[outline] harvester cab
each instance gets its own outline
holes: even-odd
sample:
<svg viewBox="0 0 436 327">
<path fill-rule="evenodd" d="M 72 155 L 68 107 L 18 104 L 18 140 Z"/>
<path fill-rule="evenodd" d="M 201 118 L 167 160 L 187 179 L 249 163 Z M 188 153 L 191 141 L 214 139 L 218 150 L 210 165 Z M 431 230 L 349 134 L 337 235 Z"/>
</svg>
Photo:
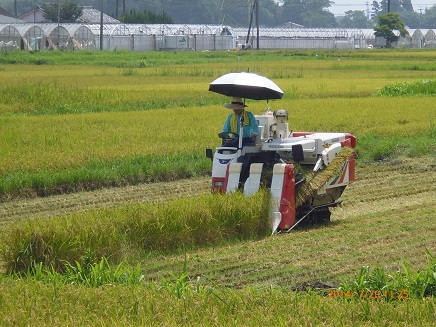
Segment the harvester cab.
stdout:
<svg viewBox="0 0 436 327">
<path fill-rule="evenodd" d="M 288 122 L 288 111 L 283 109 L 272 111 L 268 108 L 266 112 L 260 115 L 254 115 L 259 127 L 259 132 L 253 145 L 243 147 L 239 137 L 239 146 L 227 147 L 225 142 L 214 150 L 206 148 L 206 154 L 212 161 L 212 192 L 231 193 L 239 190 L 248 196 L 256 192 L 262 187 L 270 188 L 271 194 L 270 219 L 273 233 L 288 232 L 302 221 L 313 223 L 331 220 L 329 208 L 336 206 L 341 203 L 339 199 L 347 185 L 355 180 L 355 162 L 353 149 L 356 145 L 356 139 L 352 134 L 342 133 L 294 132 L 290 130 Z M 219 134 L 222 139 L 230 135 Z"/>
</svg>

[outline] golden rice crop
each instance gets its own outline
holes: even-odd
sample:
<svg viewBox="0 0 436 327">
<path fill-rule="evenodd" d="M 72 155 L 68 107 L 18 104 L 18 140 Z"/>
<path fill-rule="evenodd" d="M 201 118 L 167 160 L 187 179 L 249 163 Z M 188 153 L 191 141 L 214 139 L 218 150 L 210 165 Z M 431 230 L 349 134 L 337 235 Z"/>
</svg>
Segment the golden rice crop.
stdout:
<svg viewBox="0 0 436 327">
<path fill-rule="evenodd" d="M 40 169 L 54 169 L 81 165 L 92 160 L 108 160 L 145 154 L 166 154 L 195 151 L 199 151 L 207 147 L 213 147 L 219 144 L 218 133 L 229 110 L 219 106 L 205 106 L 190 108 L 172 108 L 166 109 L 116 113 L 98 113 L 52 116 L 34 116 L 0 117 L 1 126 L 0 135 L 3 141 L 0 153 L 2 160 L 0 164 L 0 172 L 21 169 L 35 170 Z M 275 108 L 286 108 L 290 114 L 289 127 L 295 131 L 336 131 L 347 132 L 357 135 L 374 134 L 382 136 L 411 136 L 429 132 L 431 128 L 436 122 L 436 114 L 433 109 L 433 99 L 428 97 L 417 98 L 391 98 L 345 99 L 338 98 L 303 100 L 282 100 L 269 103 Z M 266 104 L 262 102 L 248 101 L 249 109 L 258 114 L 264 111 Z M 223 103 L 227 100 L 223 97 Z"/>
<path fill-rule="evenodd" d="M 59 271 L 63 269 L 66 262 L 75 263 L 89 250 L 98 258 L 105 257 L 114 262 L 118 262 L 133 254 L 157 251 L 173 251 L 183 247 L 192 248 L 215 244 L 220 244 L 237 239 L 254 239 L 266 235 L 269 229 L 268 210 L 269 192 L 261 191 L 248 198 L 241 193 L 226 195 L 209 194 L 167 201 L 164 206 L 160 203 L 147 203 L 140 205 L 119 206 L 49 219 L 38 219 L 12 223 L 2 230 L 0 237 L 0 243 L 5 245 L 0 251 L 0 258 L 6 265 L 6 270 L 10 272 L 24 272 L 36 264 L 41 264 Z"/>
<path fill-rule="evenodd" d="M 395 98 L 371 97 L 380 88 L 389 83 L 411 81 L 420 78 L 431 78 L 436 76 L 432 61 L 424 56 L 415 62 L 424 68 L 415 70 L 407 67 L 403 58 L 413 53 L 398 54 L 398 59 L 384 60 L 365 58 L 351 58 L 354 54 L 343 52 L 327 52 L 315 58 L 278 56 L 276 60 L 271 60 L 271 53 L 257 52 L 258 61 L 249 61 L 245 55 L 228 54 L 226 62 L 170 65 L 135 68 L 92 66 L 63 66 L 5 65 L 1 69 L 0 104 L 0 136 L 3 143 L 0 149 L 0 174 L 23 171 L 45 171 L 81 167 L 91 162 L 103 162 L 156 154 L 199 153 L 205 148 L 220 145 L 217 135 L 229 111 L 222 107 L 229 98 L 208 91 L 209 83 L 218 76 L 231 71 L 250 71 L 262 74 L 273 79 L 285 92 L 283 99 L 268 102 L 248 100 L 249 110 L 256 114 L 264 112 L 269 105 L 272 110 L 288 109 L 290 128 L 295 131 L 316 131 L 349 132 L 359 137 L 365 135 L 410 137 L 427 133 L 433 129 L 436 121 L 432 97 Z M 144 55 L 142 59 L 147 60 L 149 56 Z"/>
<path fill-rule="evenodd" d="M 342 172 L 340 169 L 343 164 L 349 159 L 353 152 L 352 148 L 348 147 L 343 147 L 336 157 L 332 161 L 326 168 L 317 174 L 314 174 L 311 172 L 305 174 L 306 182 L 300 187 L 296 196 L 296 207 L 300 206 L 311 199 L 311 197 L 333 177 Z"/>
</svg>

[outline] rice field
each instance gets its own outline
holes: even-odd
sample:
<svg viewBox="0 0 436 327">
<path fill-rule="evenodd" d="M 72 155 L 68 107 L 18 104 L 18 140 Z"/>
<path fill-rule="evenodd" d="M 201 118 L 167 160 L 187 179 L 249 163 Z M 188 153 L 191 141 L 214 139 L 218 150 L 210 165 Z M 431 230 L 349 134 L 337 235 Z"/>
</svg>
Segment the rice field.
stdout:
<svg viewBox="0 0 436 327">
<path fill-rule="evenodd" d="M 435 88 L 426 93 L 421 82 L 436 79 L 436 59 L 431 51 L 297 51 L 218 53 L 27 53 L 0 53 L 0 245 L 2 272 L 23 269 L 20 276 L 0 273 L 1 325 L 51 324 L 78 325 L 256 325 L 270 324 L 285 325 L 434 325 L 436 308 L 434 297 L 413 296 L 423 272 L 433 269 L 427 253 L 436 254 L 435 230 L 436 112 L 434 108 Z M 290 234 L 269 237 L 265 225 L 261 193 L 258 198 L 215 199 L 209 193 L 210 160 L 204 157 L 204 149 L 220 144 L 217 135 L 228 112 L 223 106 L 228 98 L 207 91 L 210 82 L 226 72 L 249 70 L 272 78 L 285 92 L 283 99 L 268 102 L 247 100 L 248 108 L 257 115 L 267 109 L 288 109 L 290 128 L 295 131 L 342 131 L 357 135 L 357 181 L 343 193 L 344 206 L 333 211 L 331 224 L 295 230 Z M 414 298 L 402 301 L 365 299 L 329 298 L 328 290 L 353 280 L 364 266 L 383 269 L 386 275 L 402 274 L 407 266 L 406 277 L 396 277 Z M 33 257 L 46 266 L 72 274 L 59 276 L 31 263 Z M 400 96 L 387 93 L 404 85 L 415 86 Z M 86 266 L 90 259 L 95 266 Z"/>
</svg>

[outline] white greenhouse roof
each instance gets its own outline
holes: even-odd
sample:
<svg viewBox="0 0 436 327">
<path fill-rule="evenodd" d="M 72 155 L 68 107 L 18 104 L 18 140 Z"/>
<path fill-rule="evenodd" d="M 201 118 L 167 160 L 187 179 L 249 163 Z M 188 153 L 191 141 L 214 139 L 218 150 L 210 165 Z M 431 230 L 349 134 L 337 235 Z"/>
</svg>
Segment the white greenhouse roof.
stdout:
<svg viewBox="0 0 436 327">
<path fill-rule="evenodd" d="M 234 28 L 223 25 L 187 24 L 103 24 L 103 37 L 113 37 L 149 35 L 163 36 L 170 35 L 227 35 L 232 36 L 234 41 L 247 38 L 248 32 L 248 28 Z M 334 39 L 338 41 L 351 40 L 363 40 L 371 42 L 375 40 L 374 29 L 326 29 L 304 28 L 289 28 L 285 27 L 267 28 L 263 27 L 259 29 L 259 36 L 263 39 L 272 39 L 321 40 Z M 100 24 L 82 24 L 64 23 L 60 24 L 32 23 L 12 23 L 10 24 L 0 24 L 0 33 L 16 33 L 18 31 L 21 36 L 28 34 L 35 36 L 47 36 L 54 30 L 59 27 L 59 32 L 67 31 L 71 37 L 77 32 L 81 34 L 85 38 L 100 36 Z M 407 29 L 411 38 L 425 38 L 430 41 L 436 39 L 435 30 L 427 29 Z M 250 38 L 257 38 L 257 28 L 250 29 Z M 394 31 L 396 35 L 400 35 L 398 31 Z"/>
</svg>

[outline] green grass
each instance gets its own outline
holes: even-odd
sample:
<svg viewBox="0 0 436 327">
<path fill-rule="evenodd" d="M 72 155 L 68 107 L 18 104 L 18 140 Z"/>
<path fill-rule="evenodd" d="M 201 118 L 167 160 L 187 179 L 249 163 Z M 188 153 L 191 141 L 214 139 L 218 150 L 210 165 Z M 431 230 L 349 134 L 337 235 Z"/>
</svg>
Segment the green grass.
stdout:
<svg viewBox="0 0 436 327">
<path fill-rule="evenodd" d="M 429 95 L 436 96 L 436 80 L 424 80 L 422 81 L 417 81 L 410 83 L 411 82 L 399 83 L 395 83 L 387 85 L 380 90 L 376 95 L 383 96 L 410 96 Z"/>
<path fill-rule="evenodd" d="M 392 274 L 388 274 L 383 268 L 377 267 L 371 270 L 370 266 L 365 266 L 361 268 L 355 280 L 349 281 L 343 281 L 338 288 L 339 292 L 334 293 L 333 298 L 339 297 L 351 299 L 355 298 L 364 299 L 370 298 L 373 299 L 380 299 L 388 301 L 401 300 L 413 298 L 420 299 L 427 297 L 436 297 L 436 258 L 429 251 L 427 254 L 427 267 L 421 270 L 417 270 L 405 259 L 402 264 L 403 271 Z M 328 295 L 333 295 L 330 291 Z"/>
</svg>

